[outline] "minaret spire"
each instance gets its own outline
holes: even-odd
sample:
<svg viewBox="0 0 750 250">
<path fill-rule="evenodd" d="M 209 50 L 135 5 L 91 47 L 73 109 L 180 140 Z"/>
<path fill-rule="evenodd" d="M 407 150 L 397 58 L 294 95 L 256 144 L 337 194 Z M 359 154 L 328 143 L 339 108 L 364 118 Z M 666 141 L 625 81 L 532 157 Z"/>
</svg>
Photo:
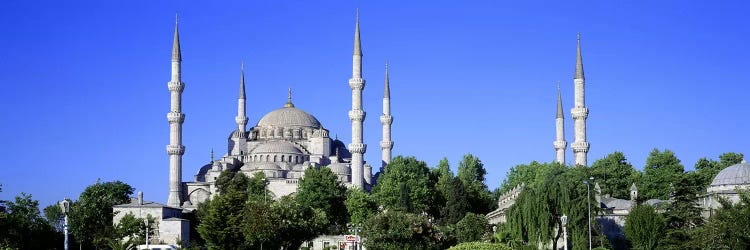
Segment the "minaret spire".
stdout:
<svg viewBox="0 0 750 250">
<path fill-rule="evenodd" d="M 390 113 L 390 92 L 389 81 L 388 66 L 388 62 L 386 59 L 385 68 L 384 95 L 383 96 L 383 113 L 380 118 L 382 126 L 382 131 L 383 135 L 382 140 L 380 144 L 382 153 L 382 166 L 384 167 L 391 161 L 392 155 L 391 157 L 392 149 L 394 144 L 391 138 L 391 125 L 393 121 L 393 118 Z"/>
<path fill-rule="evenodd" d="M 239 92 L 238 103 L 238 112 L 235 120 L 238 126 L 236 138 L 245 138 L 246 127 L 248 119 L 246 115 L 246 98 L 245 89 L 244 66 L 244 60 L 241 64 L 241 71 Z"/>
<path fill-rule="evenodd" d="M 565 151 L 567 144 L 564 138 L 564 121 L 562 103 L 560 87 L 560 83 L 558 80 L 557 97 L 557 103 L 556 126 L 556 139 L 553 143 L 554 148 L 556 152 L 556 161 L 560 164 L 565 164 Z"/>
<path fill-rule="evenodd" d="M 585 105 L 585 80 L 582 59 L 582 55 L 580 41 L 580 33 L 578 33 L 577 40 L 577 44 L 576 67 L 574 77 L 574 106 L 571 111 L 574 122 L 574 141 L 571 146 L 573 150 L 575 158 L 575 164 L 581 166 L 587 166 L 587 153 L 590 146 L 586 139 L 586 122 L 589 112 Z"/>
<path fill-rule="evenodd" d="M 349 81 L 349 85 L 352 91 L 352 110 L 349 111 L 349 117 L 352 123 L 352 141 L 349 145 L 349 150 L 352 155 L 351 165 L 352 171 L 352 186 L 364 189 L 364 160 L 363 156 L 366 151 L 366 144 L 363 143 L 363 124 L 366 114 L 363 110 L 362 103 L 362 92 L 365 86 L 365 81 L 362 77 L 362 55 L 359 24 L 359 13 L 357 8 L 355 28 L 352 72 L 352 77 Z"/>
<path fill-rule="evenodd" d="M 166 148 L 169 155 L 169 186 L 168 205 L 174 207 L 180 207 L 182 195 L 181 190 L 182 180 L 181 176 L 182 164 L 182 157 L 186 148 L 182 144 L 182 125 L 186 116 L 181 111 L 181 95 L 184 89 L 185 84 L 181 80 L 181 52 L 180 48 L 178 26 L 176 16 L 174 35 L 171 64 L 172 73 L 170 82 L 168 82 L 168 87 L 171 97 L 171 104 L 170 111 L 167 116 L 170 127 L 170 143 Z"/>
</svg>

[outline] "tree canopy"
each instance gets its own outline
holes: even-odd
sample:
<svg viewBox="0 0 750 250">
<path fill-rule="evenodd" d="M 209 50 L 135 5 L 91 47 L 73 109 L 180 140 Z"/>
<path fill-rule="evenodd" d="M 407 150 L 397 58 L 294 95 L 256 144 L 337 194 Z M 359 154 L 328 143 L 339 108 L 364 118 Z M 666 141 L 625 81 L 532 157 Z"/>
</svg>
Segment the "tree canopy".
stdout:
<svg viewBox="0 0 750 250">
<path fill-rule="evenodd" d="M 97 247 L 106 247 L 107 243 L 114 232 L 113 219 L 113 206 L 130 202 L 130 195 L 132 195 L 134 189 L 129 185 L 120 181 L 102 182 L 97 181 L 97 183 L 87 187 L 80 195 L 77 201 L 73 202 L 70 209 L 70 232 L 83 244 L 92 244 Z"/>
<path fill-rule="evenodd" d="M 684 168 L 680 161 L 673 152 L 667 149 L 661 151 L 657 149 L 653 149 L 646 160 L 646 165 L 644 168 L 644 172 L 638 186 L 639 188 L 639 195 L 644 199 L 650 199 L 654 198 L 659 199 L 666 200 L 671 190 L 670 186 L 676 183 L 684 171 Z"/>
<path fill-rule="evenodd" d="M 644 250 L 652 250 L 657 249 L 659 242 L 664 236 L 666 224 L 662 215 L 656 212 L 653 207 L 646 205 L 640 205 L 632 209 L 627 217 L 624 227 L 624 233 L 631 242 L 633 249 Z"/>
<path fill-rule="evenodd" d="M 639 174 L 627 160 L 625 156 L 622 152 L 616 151 L 601 159 L 596 160 L 591 166 L 592 175 L 600 186 L 603 194 L 609 194 L 613 197 L 617 198 L 626 199 L 630 199 L 630 187 L 637 179 Z"/>
</svg>

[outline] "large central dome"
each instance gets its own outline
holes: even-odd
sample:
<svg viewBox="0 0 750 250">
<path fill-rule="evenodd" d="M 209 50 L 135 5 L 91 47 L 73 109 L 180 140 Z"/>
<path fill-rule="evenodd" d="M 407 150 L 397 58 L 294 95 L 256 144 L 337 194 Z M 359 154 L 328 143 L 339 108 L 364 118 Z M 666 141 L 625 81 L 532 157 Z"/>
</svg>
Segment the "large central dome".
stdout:
<svg viewBox="0 0 750 250">
<path fill-rule="evenodd" d="M 306 127 L 321 128 L 320 122 L 313 116 L 304 111 L 293 107 L 288 106 L 283 108 L 277 109 L 270 112 L 261 118 L 257 125 L 257 126 L 262 127 Z"/>
</svg>

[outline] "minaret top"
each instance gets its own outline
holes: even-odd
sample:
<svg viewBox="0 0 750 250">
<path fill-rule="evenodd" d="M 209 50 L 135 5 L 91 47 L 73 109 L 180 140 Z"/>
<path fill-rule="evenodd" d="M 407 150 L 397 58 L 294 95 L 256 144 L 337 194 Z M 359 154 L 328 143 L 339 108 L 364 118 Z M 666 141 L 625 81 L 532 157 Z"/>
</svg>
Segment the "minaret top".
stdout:
<svg viewBox="0 0 750 250">
<path fill-rule="evenodd" d="M 563 115 L 563 109 L 561 97 L 560 85 L 560 81 L 558 81 L 557 96 L 557 111 L 556 118 L 564 118 Z"/>
<path fill-rule="evenodd" d="M 291 88 L 288 88 L 288 99 L 285 105 L 283 106 L 286 108 L 293 108 L 294 106 L 294 104 L 292 102 L 292 92 Z"/>
<path fill-rule="evenodd" d="M 581 51 L 580 38 L 580 33 L 578 33 L 577 36 L 577 47 L 576 66 L 574 79 L 584 79 L 584 75 L 582 59 Z"/>
<path fill-rule="evenodd" d="M 175 27 L 173 44 L 172 59 L 174 61 L 181 61 L 181 53 L 179 40 L 178 23 L 178 17 L 176 13 L 175 20 Z"/>
<path fill-rule="evenodd" d="M 390 93 L 389 80 L 388 65 L 388 61 L 386 58 L 385 67 L 385 74 L 384 93 L 384 98 L 390 98 Z"/>
<path fill-rule="evenodd" d="M 360 39 L 359 17 L 359 12 L 357 8 L 356 13 L 356 17 L 355 32 L 354 45 L 354 49 L 353 54 L 356 55 L 362 56 L 361 44 Z"/>
<path fill-rule="evenodd" d="M 241 63 L 241 75 L 240 84 L 239 95 L 239 99 L 246 99 L 245 89 L 244 70 L 244 59 Z"/>
</svg>

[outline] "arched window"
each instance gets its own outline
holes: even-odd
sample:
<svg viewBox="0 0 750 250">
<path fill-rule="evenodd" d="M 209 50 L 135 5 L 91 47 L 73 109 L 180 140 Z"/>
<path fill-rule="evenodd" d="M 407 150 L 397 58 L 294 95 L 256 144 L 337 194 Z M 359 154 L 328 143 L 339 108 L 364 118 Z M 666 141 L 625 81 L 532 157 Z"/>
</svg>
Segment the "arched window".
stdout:
<svg viewBox="0 0 750 250">
<path fill-rule="evenodd" d="M 277 162 L 278 158 L 277 160 L 277 155 L 274 155 L 273 160 L 273 162 Z"/>
<path fill-rule="evenodd" d="M 281 162 L 284 162 L 285 161 L 285 157 L 283 154 L 281 157 Z"/>
</svg>

